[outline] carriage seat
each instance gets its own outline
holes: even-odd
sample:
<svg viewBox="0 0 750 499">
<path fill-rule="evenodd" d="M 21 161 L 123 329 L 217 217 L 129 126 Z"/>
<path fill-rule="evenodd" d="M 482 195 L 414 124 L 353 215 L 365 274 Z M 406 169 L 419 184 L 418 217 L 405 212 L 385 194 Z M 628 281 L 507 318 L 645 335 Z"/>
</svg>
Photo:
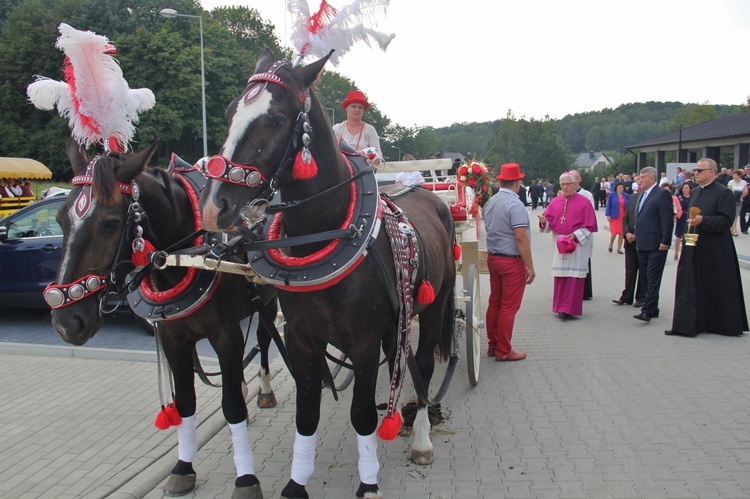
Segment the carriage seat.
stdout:
<svg viewBox="0 0 750 499">
<path fill-rule="evenodd" d="M 457 182 L 425 182 L 420 185 L 424 188 L 433 192 L 440 197 L 449 205 L 452 217 L 455 222 L 467 221 L 468 213 L 466 203 L 466 198 L 464 188 L 460 186 Z"/>
</svg>

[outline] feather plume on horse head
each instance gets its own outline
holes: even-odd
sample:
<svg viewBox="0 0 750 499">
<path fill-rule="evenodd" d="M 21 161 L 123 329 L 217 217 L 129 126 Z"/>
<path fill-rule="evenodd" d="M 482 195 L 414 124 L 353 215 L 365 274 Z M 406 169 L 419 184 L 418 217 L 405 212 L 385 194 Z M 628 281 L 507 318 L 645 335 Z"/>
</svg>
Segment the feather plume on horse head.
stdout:
<svg viewBox="0 0 750 499">
<path fill-rule="evenodd" d="M 149 88 L 130 89 L 115 58 L 115 48 L 106 37 L 87 31 L 80 31 L 62 22 L 58 28 L 61 34 L 55 45 L 65 53 L 64 70 L 64 83 L 37 75 L 36 81 L 27 86 L 27 97 L 38 109 L 51 110 L 56 106 L 60 115 L 69 120 L 73 138 L 80 144 L 87 146 L 98 144 L 103 146 L 106 151 L 126 151 L 135 131 L 139 113 L 151 109 L 155 104 L 155 96 Z"/>
<path fill-rule="evenodd" d="M 350 4 L 338 10 L 323 0 L 317 12 L 311 15 L 306 0 L 288 0 L 287 7 L 294 18 L 292 36 L 292 44 L 297 50 L 300 58 L 307 56 L 322 57 L 328 54 L 332 48 L 336 51 L 329 60 L 334 66 L 338 64 L 338 58 L 348 52 L 356 41 L 363 41 L 369 45 L 373 39 L 384 52 L 395 35 L 374 30 L 369 25 L 374 25 L 376 14 L 386 12 L 390 0 L 355 0 Z"/>
</svg>

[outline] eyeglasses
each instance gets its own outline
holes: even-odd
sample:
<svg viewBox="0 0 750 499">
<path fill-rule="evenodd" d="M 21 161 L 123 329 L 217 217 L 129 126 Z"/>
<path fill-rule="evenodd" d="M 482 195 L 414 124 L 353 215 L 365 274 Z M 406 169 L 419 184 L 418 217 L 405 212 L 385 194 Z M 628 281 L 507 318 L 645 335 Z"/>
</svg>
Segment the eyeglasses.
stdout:
<svg viewBox="0 0 750 499">
<path fill-rule="evenodd" d="M 573 185 L 573 183 L 560 183 L 561 188 L 562 187 L 565 187 Z"/>
<path fill-rule="evenodd" d="M 697 168 L 692 171 L 696 173 L 701 173 L 710 169 L 701 169 Z"/>
</svg>

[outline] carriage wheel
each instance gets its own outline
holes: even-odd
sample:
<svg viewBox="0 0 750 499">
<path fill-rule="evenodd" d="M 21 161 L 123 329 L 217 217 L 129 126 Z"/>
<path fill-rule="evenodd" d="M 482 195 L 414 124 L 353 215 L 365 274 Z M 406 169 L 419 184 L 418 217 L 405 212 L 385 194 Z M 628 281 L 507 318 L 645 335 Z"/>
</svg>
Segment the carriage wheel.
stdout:
<svg viewBox="0 0 750 499">
<path fill-rule="evenodd" d="M 476 265 L 473 264 L 468 267 L 467 280 L 465 284 L 464 294 L 468 299 L 466 303 L 466 331 L 467 353 L 467 360 L 469 375 L 469 379 L 472 386 L 476 386 L 479 381 L 479 376 L 481 353 L 481 330 L 484 326 L 484 322 L 481 316 L 481 308 L 479 278 L 479 272 Z"/>
<path fill-rule="evenodd" d="M 347 368 L 345 369 L 346 375 L 343 380 L 337 380 L 338 375 L 343 368 L 344 367 L 338 364 L 334 364 L 334 367 L 331 373 L 334 383 L 334 387 L 338 392 L 345 390 L 350 385 L 354 378 L 354 373 L 353 369 Z M 339 361 L 346 362 L 348 358 L 347 355 L 334 348 L 335 352 L 336 353 L 328 352 L 330 354 L 338 357 Z"/>
</svg>

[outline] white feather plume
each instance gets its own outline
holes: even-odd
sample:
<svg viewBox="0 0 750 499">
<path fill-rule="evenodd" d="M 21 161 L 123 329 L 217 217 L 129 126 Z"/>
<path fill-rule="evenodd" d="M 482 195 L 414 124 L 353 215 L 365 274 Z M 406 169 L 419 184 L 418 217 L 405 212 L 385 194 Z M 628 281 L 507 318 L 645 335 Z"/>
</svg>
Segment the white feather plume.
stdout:
<svg viewBox="0 0 750 499">
<path fill-rule="evenodd" d="M 307 0 L 288 0 L 287 5 L 293 18 L 292 41 L 293 46 L 303 58 L 309 56 L 319 58 L 328 54 L 331 49 L 336 49 L 329 60 L 333 65 L 337 65 L 340 57 L 347 53 L 356 42 L 362 41 L 371 46 L 372 41 L 376 42 L 380 49 L 385 51 L 395 35 L 377 31 L 372 26 L 376 26 L 378 15 L 385 15 L 390 0 L 355 0 L 337 11 L 329 21 L 315 29 L 311 29 L 311 16 Z"/>
<path fill-rule="evenodd" d="M 69 120 L 73 138 L 80 144 L 86 145 L 101 144 L 106 150 L 110 149 L 109 139 L 118 141 L 121 150 L 126 151 L 135 132 L 134 124 L 138 122 L 138 113 L 152 108 L 155 104 L 155 98 L 151 89 L 130 89 L 117 61 L 112 55 L 114 48 L 107 38 L 89 31 L 79 31 L 62 22 L 58 28 L 61 34 L 55 46 L 64 52 L 69 62 L 66 68 L 66 82 L 57 82 L 41 76 L 27 88 L 27 95 L 36 108 L 51 109 L 56 105 L 60 115 Z"/>
</svg>

